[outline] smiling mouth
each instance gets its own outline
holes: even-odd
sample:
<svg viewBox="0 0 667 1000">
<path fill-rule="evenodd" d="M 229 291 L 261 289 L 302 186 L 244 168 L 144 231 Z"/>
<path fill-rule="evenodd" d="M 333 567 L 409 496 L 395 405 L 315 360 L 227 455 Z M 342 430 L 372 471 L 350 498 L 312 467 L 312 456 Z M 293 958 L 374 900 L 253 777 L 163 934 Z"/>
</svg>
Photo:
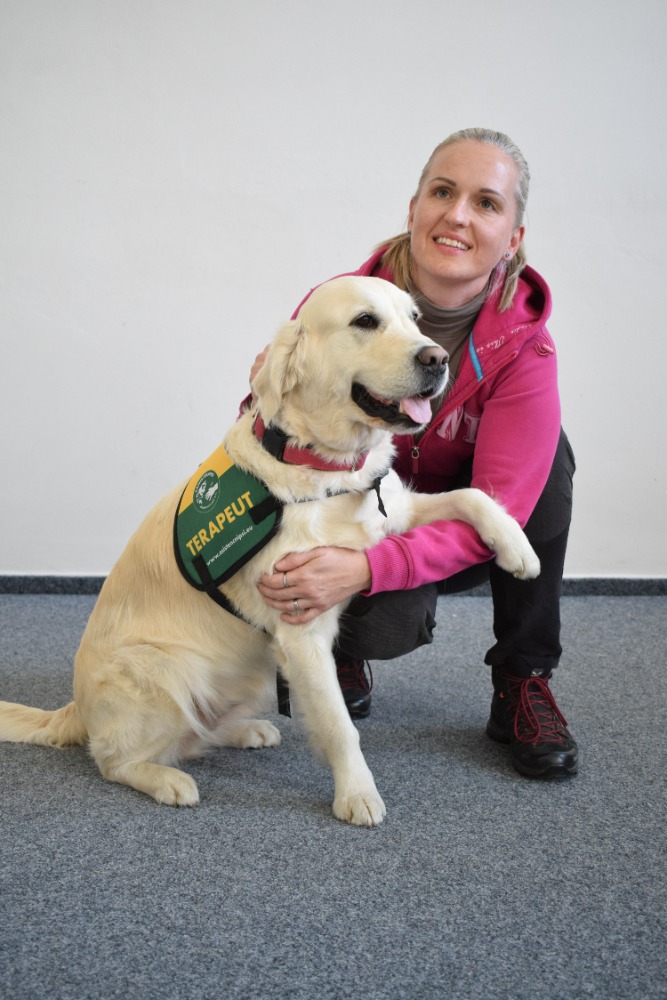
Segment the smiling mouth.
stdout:
<svg viewBox="0 0 667 1000">
<path fill-rule="evenodd" d="M 365 387 L 359 383 L 352 383 L 352 399 L 361 410 L 369 416 L 381 419 L 384 423 L 394 426 L 402 426 L 409 430 L 429 423 L 432 415 L 430 400 L 434 393 L 428 390 L 416 396 L 397 400 L 388 399 L 372 393 Z"/>
<path fill-rule="evenodd" d="M 465 251 L 469 250 L 471 248 L 468 245 L 456 240 L 444 237 L 436 237 L 435 240 L 436 244 L 447 246 Z"/>
</svg>

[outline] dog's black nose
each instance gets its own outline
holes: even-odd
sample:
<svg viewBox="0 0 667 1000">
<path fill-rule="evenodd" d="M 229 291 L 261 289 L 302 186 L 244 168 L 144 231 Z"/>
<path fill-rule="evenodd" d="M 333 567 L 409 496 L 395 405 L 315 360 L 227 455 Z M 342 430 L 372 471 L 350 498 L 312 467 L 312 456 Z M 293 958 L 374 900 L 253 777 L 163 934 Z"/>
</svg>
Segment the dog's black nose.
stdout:
<svg viewBox="0 0 667 1000">
<path fill-rule="evenodd" d="M 426 367 L 436 369 L 443 369 L 447 364 L 449 357 L 447 352 L 439 346 L 434 345 L 423 348 L 418 355 L 419 363 Z"/>
</svg>

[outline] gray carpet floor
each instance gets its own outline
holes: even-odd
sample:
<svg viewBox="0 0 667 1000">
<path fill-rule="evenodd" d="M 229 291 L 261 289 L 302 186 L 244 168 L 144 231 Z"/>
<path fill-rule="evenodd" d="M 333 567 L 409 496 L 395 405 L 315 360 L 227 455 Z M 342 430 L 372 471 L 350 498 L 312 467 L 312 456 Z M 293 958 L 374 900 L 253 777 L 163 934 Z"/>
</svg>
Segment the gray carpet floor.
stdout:
<svg viewBox="0 0 667 1000">
<path fill-rule="evenodd" d="M 135 791 L 103 782 L 84 749 L 55 750 L 0 744 L 0 994 L 8 1000 L 152 1000 L 203 1000 L 465 998 L 488 1000 L 667 998 L 666 852 L 667 800 L 665 597 L 571 597 L 563 599 L 564 657 L 553 687 L 582 749 L 582 768 L 577 778 L 543 783 L 521 778 L 509 768 L 505 750 L 484 737 L 491 683 L 482 656 L 492 641 L 490 599 L 463 596 L 441 599 L 435 644 L 400 660 L 376 664 L 373 715 L 359 724 L 363 748 L 389 812 L 384 825 L 371 831 L 353 828 L 332 819 L 330 773 L 312 758 L 296 722 L 279 719 L 284 742 L 274 751 L 221 750 L 185 767 L 197 779 L 203 801 L 196 810 L 162 808 Z M 70 698 L 72 657 L 95 597 L 2 595 L 0 599 L 0 698 L 53 708 Z"/>
</svg>

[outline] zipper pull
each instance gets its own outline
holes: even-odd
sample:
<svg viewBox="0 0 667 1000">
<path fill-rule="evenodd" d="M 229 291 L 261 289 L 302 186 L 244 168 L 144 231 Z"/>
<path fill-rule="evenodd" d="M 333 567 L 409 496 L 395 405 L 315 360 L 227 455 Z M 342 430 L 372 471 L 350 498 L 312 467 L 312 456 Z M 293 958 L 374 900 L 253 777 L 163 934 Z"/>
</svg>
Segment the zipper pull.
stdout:
<svg viewBox="0 0 667 1000">
<path fill-rule="evenodd" d="M 411 454 L 412 460 L 412 470 L 413 474 L 417 474 L 419 470 L 419 460 L 420 452 L 419 447 L 415 444 L 412 448 Z"/>
</svg>

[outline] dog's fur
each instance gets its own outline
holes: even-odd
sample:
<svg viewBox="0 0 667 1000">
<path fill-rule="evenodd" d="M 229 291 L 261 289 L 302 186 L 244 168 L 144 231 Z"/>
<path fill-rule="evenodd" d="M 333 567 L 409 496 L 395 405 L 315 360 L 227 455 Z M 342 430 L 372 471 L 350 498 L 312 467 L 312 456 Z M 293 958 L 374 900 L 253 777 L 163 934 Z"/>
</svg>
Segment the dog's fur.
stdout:
<svg viewBox="0 0 667 1000">
<path fill-rule="evenodd" d="M 254 383 L 255 402 L 226 435 L 225 447 L 232 460 L 264 482 L 285 505 L 281 530 L 222 589 L 254 627 L 222 610 L 210 597 L 188 585 L 178 570 L 173 551 L 173 518 L 183 486 L 179 485 L 148 514 L 108 576 L 90 618 L 75 659 L 74 702 L 54 712 L 0 702 L 0 739 L 56 746 L 87 744 L 104 777 L 146 793 L 160 803 L 193 806 L 200 800 L 194 779 L 173 765 L 212 746 L 265 747 L 278 745 L 281 735 L 271 723 L 250 717 L 274 682 L 276 662 L 284 674 L 311 737 L 332 769 L 334 782 L 333 814 L 350 823 L 371 826 L 381 823 L 386 811 L 359 747 L 359 734 L 350 719 L 338 684 L 332 652 L 342 604 L 304 625 L 287 624 L 258 594 L 257 581 L 282 555 L 325 545 L 365 550 L 386 535 L 439 519 L 461 519 L 474 526 L 503 569 L 525 579 L 539 574 L 539 563 L 518 524 L 491 499 L 476 489 L 427 496 L 408 491 L 392 471 L 382 480 L 381 493 L 388 517 L 381 515 L 372 481 L 389 467 L 393 456 L 392 434 L 418 429 L 401 402 L 441 392 L 447 374 L 442 351 L 418 331 L 416 306 L 408 295 L 381 279 L 346 277 L 327 283 L 313 293 L 296 319 L 281 328 Z M 255 413 L 285 430 L 296 447 L 310 446 L 323 458 L 345 465 L 367 451 L 366 461 L 358 471 L 322 471 L 282 463 L 268 453 L 252 432 Z"/>
</svg>

